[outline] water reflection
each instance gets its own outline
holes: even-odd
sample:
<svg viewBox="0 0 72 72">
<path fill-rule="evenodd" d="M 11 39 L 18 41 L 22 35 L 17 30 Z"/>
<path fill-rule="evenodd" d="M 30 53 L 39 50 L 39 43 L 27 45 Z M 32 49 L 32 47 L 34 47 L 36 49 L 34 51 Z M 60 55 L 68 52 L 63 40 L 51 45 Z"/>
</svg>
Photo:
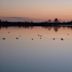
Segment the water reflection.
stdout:
<svg viewBox="0 0 72 72">
<path fill-rule="evenodd" d="M 11 37 L 12 40 L 12 37 L 16 37 L 13 39 L 17 38 L 15 39 L 18 40 L 21 38 L 27 37 L 26 38 L 28 37 L 29 39 L 31 37 L 33 41 L 35 37 L 36 40 L 37 38 L 42 39 L 46 39 L 44 38 L 48 39 L 52 38 L 54 40 L 61 38 L 59 39 L 63 40 L 69 38 L 71 38 L 72 34 L 71 35 L 72 28 L 71 30 L 72 27 L 18 27 L 20 28 L 16 27 L 12 27 L 8 28 L 1 28 L 0 33 L 1 37 L 0 35 L 0 39 L 2 37 L 3 40 L 9 39 Z"/>
<path fill-rule="evenodd" d="M 66 37 L 66 38 L 70 38 L 72 34 L 71 34 L 71 27 L 28 27 L 28 28 L 27 27 L 24 28 L 24 27 L 18 28 L 18 27 L 15 27 L 15 28 L 14 27 L 11 27 L 11 28 L 3 28 L 0 30 L 0 35 L 1 35 L 1 37 L 5 37 L 8 36 L 9 39 L 10 37 L 14 37 L 14 35 L 17 40 L 24 37 L 23 36 L 27 36 L 27 37 L 30 36 L 32 38 L 33 41 L 35 37 L 37 38 L 37 35 L 39 39 L 48 38 L 48 39 L 51 38 L 54 40 L 57 38 L 57 39 L 60 38 L 61 40 L 64 40 L 64 38 Z M 6 40 L 6 38 L 2 38 L 3 40 Z M 27 34 L 29 33 L 30 35 Z M 28 33 L 26 33 L 27 31 Z M 57 32 L 56 34 L 55 32 Z M 16 36 L 18 36 L 16 37 Z M 63 37 L 65 37 L 63 38 Z M 24 34 L 25 33 L 25 34 Z M 59 36 L 60 35 L 60 36 Z M 33 37 L 33 38 L 32 37 Z"/>
<path fill-rule="evenodd" d="M 19 27 L 12 27 L 8 28 L 1 28 L 0 31 L 0 72 L 72 72 L 72 30 L 69 26 L 69 28 L 65 27 L 35 27 L 29 28 L 31 27 L 26 28 L 22 27 L 18 28 Z"/>
</svg>

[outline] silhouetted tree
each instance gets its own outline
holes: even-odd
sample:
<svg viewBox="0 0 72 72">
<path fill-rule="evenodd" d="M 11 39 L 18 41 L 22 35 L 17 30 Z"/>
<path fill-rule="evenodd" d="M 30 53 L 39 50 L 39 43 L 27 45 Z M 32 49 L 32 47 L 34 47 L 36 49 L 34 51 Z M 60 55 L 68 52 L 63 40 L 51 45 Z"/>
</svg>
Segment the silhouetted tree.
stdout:
<svg viewBox="0 0 72 72">
<path fill-rule="evenodd" d="M 43 27 L 52 26 L 64 26 L 62 25 L 66 26 L 64 25 L 68 26 L 72 26 L 72 21 L 64 22 L 60 22 L 56 17 L 53 22 L 49 19 L 47 23 L 47 21 L 43 22 L 35 22 L 31 21 L 30 23 L 30 21 L 20 22 L 15 22 L 3 21 L 0 19 L 0 27 L 4 27 L 15 26 L 22 27 L 20 26 L 27 27 L 40 26 L 45 26 Z M 56 27 L 55 30 L 56 31 L 57 31 Z"/>
<path fill-rule="evenodd" d="M 4 22 L 9 22 L 7 20 Z"/>
<path fill-rule="evenodd" d="M 48 22 L 51 23 L 51 19 L 49 19 Z"/>
<path fill-rule="evenodd" d="M 58 23 L 59 21 L 56 17 L 54 20 L 55 23 Z"/>
<path fill-rule="evenodd" d="M 1 23 L 1 19 L 0 21 Z"/>
</svg>

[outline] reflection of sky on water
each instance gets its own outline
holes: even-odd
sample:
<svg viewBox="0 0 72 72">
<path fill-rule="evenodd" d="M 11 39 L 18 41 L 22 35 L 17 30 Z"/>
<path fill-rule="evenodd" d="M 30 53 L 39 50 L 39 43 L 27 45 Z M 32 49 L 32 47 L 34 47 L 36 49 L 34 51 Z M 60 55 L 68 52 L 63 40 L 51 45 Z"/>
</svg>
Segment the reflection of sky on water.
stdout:
<svg viewBox="0 0 72 72">
<path fill-rule="evenodd" d="M 35 27 L 33 28 L 9 28 L 5 29 L 5 28 L 0 29 L 0 70 L 1 70 L 0 72 L 72 72 L 72 33 L 71 35 L 72 30 L 69 28 L 59 28 L 57 32 L 54 31 L 54 28 L 48 29 L 49 28 Z M 5 36 L 6 40 L 2 40 L 2 38 L 4 38 Z M 62 42 L 61 38 L 65 38 L 64 39 Z M 20 39 L 16 39 L 17 36 Z M 55 40 L 52 39 L 55 38 Z M 41 37 L 42 39 L 39 38 Z M 32 39 L 33 37 L 33 41 Z"/>
<path fill-rule="evenodd" d="M 22 28 L 24 27 L 19 28 L 15 28 L 11 27 L 12 28 L 1 28 L 0 31 L 0 39 L 6 40 L 6 38 L 9 39 L 22 39 L 23 41 L 24 37 L 26 39 L 33 39 L 31 40 L 38 39 L 55 39 L 53 38 L 57 39 L 61 39 L 62 38 L 67 39 L 71 39 L 72 37 L 72 33 L 71 35 L 72 29 L 71 27 L 67 28 L 69 27 L 36 27 Z"/>
</svg>

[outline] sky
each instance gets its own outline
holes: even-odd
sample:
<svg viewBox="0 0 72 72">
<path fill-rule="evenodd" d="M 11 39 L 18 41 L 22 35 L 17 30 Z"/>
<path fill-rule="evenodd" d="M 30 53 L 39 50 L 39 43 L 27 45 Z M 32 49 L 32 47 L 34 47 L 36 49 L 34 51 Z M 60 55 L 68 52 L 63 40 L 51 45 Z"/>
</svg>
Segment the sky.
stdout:
<svg viewBox="0 0 72 72">
<path fill-rule="evenodd" d="M 44 20 L 57 18 L 65 20 L 72 20 L 72 0 L 0 0 L 0 16 L 9 17 L 25 17 L 39 19 L 44 19 Z"/>
</svg>

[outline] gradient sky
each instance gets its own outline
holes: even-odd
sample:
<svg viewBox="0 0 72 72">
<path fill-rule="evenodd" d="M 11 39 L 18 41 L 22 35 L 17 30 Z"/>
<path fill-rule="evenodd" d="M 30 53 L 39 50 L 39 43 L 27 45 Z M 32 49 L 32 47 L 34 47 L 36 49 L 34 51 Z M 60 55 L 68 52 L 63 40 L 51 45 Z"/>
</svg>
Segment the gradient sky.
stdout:
<svg viewBox="0 0 72 72">
<path fill-rule="evenodd" d="M 45 20 L 50 19 L 57 18 L 67 20 L 71 20 L 72 18 L 72 0 L 0 0 L 0 16 L 3 16 L 7 17 L 5 16 L 10 17 L 26 17 L 40 19 L 47 19 Z"/>
</svg>

